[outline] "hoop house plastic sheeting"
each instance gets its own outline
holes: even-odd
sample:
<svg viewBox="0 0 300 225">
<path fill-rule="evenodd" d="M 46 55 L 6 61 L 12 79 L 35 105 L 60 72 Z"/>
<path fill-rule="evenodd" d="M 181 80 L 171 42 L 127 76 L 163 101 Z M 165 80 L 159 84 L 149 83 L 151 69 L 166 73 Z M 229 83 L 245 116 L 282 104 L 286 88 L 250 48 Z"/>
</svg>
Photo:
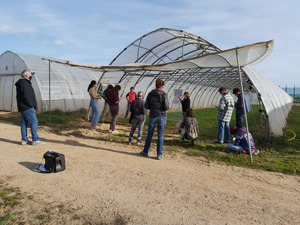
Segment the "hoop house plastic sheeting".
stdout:
<svg viewBox="0 0 300 225">
<path fill-rule="evenodd" d="M 174 90 L 180 89 L 191 93 L 191 103 L 193 108 L 205 107 L 209 107 L 217 103 L 220 97 L 217 91 L 220 86 L 225 86 L 230 89 L 239 86 L 239 77 L 237 68 L 194 68 L 190 69 L 181 69 L 170 72 L 147 71 L 135 72 L 105 72 L 100 81 L 107 82 L 120 83 L 122 87 L 121 96 L 120 112 L 124 112 L 126 105 L 125 95 L 133 85 L 137 91 L 143 90 L 146 94 L 154 88 L 154 82 L 158 77 L 164 79 L 166 84 L 165 89 L 168 93 L 170 101 L 172 104 L 172 110 L 176 110 L 180 109 L 180 105 L 173 105 L 174 94 Z M 162 28 L 143 36 L 135 41 L 126 48 L 114 59 L 110 65 L 123 65 L 137 63 L 155 65 L 172 62 L 178 60 L 182 60 L 219 52 L 220 49 L 198 36 L 182 31 Z M 249 91 L 249 87 L 246 82 L 248 78 L 244 76 L 245 90 Z"/>
<path fill-rule="evenodd" d="M 28 68 L 35 72 L 32 80 L 32 84 L 36 95 L 38 106 L 38 112 L 49 111 L 49 62 L 41 59 L 43 57 L 16 53 L 9 51 L 7 51 L 0 56 L 0 110 L 9 111 L 17 110 L 16 97 L 15 82 L 22 77 L 20 75 L 24 69 Z M 91 80 L 98 80 L 101 74 L 98 72 L 85 70 L 80 68 L 66 66 L 61 64 L 51 63 L 50 80 L 50 88 L 51 110 L 72 111 L 82 108 L 88 108 L 90 99 L 87 88 Z"/>
<path fill-rule="evenodd" d="M 161 78 L 165 80 L 165 86 L 164 90 L 168 92 L 168 96 L 172 105 L 172 110 L 179 110 L 181 106 L 173 104 L 175 90 L 180 88 L 183 92 L 188 91 L 191 95 L 191 107 L 195 108 L 208 107 L 218 104 L 220 97 L 218 91 L 219 87 L 223 86 L 230 90 L 236 87 L 240 87 L 239 75 L 236 66 L 225 68 L 215 68 L 214 64 L 211 68 L 202 68 L 200 64 L 198 68 L 193 67 L 186 69 L 180 69 L 171 72 L 153 71 L 129 72 L 104 72 L 100 80 L 104 82 L 121 83 L 122 89 L 120 108 L 120 112 L 126 111 L 126 102 L 125 95 L 129 90 L 131 86 L 135 87 L 136 91 L 144 91 L 146 95 L 150 91 L 154 88 L 154 83 L 157 78 Z M 172 62 L 178 60 L 183 60 L 215 53 L 220 52 L 220 49 L 198 36 L 179 30 L 161 28 L 145 35 L 136 40 L 126 48 L 112 61 L 110 65 L 123 65 L 135 63 L 157 65 Z M 278 87 L 274 83 L 259 75 L 251 68 L 248 66 L 240 72 L 242 72 L 242 80 L 244 91 L 250 93 L 258 92 L 261 96 L 262 102 L 269 117 L 269 123 L 270 133 L 274 135 L 282 135 L 282 130 L 286 124 L 286 119 L 292 105 L 292 98 Z M 265 51 L 262 47 L 261 51 Z"/>
<path fill-rule="evenodd" d="M 282 135 L 282 130 L 286 125 L 286 119 L 292 107 L 293 103 L 293 98 L 290 96 L 275 84 L 257 73 L 250 67 L 248 66 L 244 68 L 246 73 L 250 76 L 253 83 L 261 95 L 262 100 L 268 117 L 269 122 L 270 134 L 276 135 Z"/>
</svg>

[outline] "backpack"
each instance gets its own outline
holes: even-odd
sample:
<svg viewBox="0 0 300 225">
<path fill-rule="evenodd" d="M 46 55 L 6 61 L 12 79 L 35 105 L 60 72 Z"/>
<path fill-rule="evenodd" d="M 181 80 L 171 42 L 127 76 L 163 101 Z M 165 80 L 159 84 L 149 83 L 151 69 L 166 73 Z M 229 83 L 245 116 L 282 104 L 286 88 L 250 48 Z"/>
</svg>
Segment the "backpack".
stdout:
<svg viewBox="0 0 300 225">
<path fill-rule="evenodd" d="M 49 173 L 62 171 L 66 169 L 65 161 L 65 157 L 64 155 L 60 153 L 47 151 L 43 156 L 43 157 L 45 160 L 45 164 L 43 165 L 40 164 L 37 168 L 38 171 L 40 172 Z"/>
<path fill-rule="evenodd" d="M 195 125 L 190 121 L 190 126 L 188 126 L 187 133 L 187 135 L 188 139 L 193 140 L 194 140 L 198 137 L 198 133 Z"/>
</svg>

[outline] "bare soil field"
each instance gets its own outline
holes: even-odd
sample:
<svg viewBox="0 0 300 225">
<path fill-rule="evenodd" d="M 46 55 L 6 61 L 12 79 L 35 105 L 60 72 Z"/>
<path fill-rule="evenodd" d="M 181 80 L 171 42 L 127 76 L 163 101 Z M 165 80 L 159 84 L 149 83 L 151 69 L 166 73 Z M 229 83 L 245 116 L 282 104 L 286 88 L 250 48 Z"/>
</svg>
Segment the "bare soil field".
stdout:
<svg viewBox="0 0 300 225">
<path fill-rule="evenodd" d="M 0 121 L 0 182 L 13 187 L 19 187 L 21 191 L 32 197 L 23 199 L 18 209 L 21 213 L 24 222 L 28 224 L 199 224 L 300 224 L 300 177 L 291 175 L 236 167 L 208 161 L 203 158 L 190 156 L 180 153 L 174 153 L 164 152 L 165 160 L 156 160 L 156 150 L 152 147 L 148 159 L 139 155 L 142 146 L 121 144 L 115 141 L 101 141 L 100 137 L 107 134 L 108 124 L 102 124 L 99 130 L 90 130 L 88 123 L 74 130 L 59 129 L 55 130 L 44 127 L 39 128 L 38 133 L 41 140 L 47 143 L 41 146 L 20 145 L 20 127 Z M 54 151 L 64 154 L 66 159 L 66 170 L 58 173 L 45 174 L 36 172 L 34 168 L 42 162 L 43 154 L 47 151 Z M 123 133 L 129 130 L 118 129 Z"/>
</svg>

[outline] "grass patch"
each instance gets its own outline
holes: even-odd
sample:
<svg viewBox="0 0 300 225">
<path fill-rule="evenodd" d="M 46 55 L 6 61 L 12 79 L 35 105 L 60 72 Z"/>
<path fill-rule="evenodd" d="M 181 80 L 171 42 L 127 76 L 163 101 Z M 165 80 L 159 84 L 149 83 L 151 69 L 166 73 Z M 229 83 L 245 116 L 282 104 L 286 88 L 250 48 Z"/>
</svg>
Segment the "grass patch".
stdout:
<svg viewBox="0 0 300 225">
<path fill-rule="evenodd" d="M 10 222 L 15 222 L 20 212 L 14 210 L 15 206 L 19 205 L 20 201 L 24 198 L 19 189 L 20 188 L 16 188 L 8 187 L 8 185 L 0 184 L 0 210 L 1 208 L 0 215 L 0 224 L 7 224 Z"/>
<path fill-rule="evenodd" d="M 248 123 L 252 134 L 256 143 L 256 147 L 262 152 L 257 156 L 253 156 L 253 163 L 251 164 L 249 159 L 249 155 L 237 154 L 234 152 L 228 152 L 224 146 L 213 144 L 217 136 L 217 111 L 213 108 L 202 109 L 194 110 L 199 123 L 200 135 L 199 140 L 194 147 L 189 142 L 181 143 L 179 135 L 175 133 L 175 129 L 176 123 L 182 120 L 182 116 L 181 112 L 169 112 L 167 116 L 167 123 L 165 129 L 165 135 L 164 150 L 172 152 L 182 152 L 191 155 L 204 157 L 210 161 L 217 161 L 242 167 L 258 168 L 270 171 L 275 171 L 293 174 L 300 174 L 300 137 L 300 106 L 293 106 L 291 111 L 287 120 L 287 125 L 286 129 L 295 131 L 296 137 L 293 141 L 287 141 L 292 133 L 287 133 L 287 137 L 273 137 L 271 141 L 267 141 L 265 136 L 266 132 L 261 126 L 261 117 L 258 106 L 253 105 L 251 110 L 248 114 Z M 85 122 L 86 110 L 84 109 L 78 111 L 65 113 L 58 111 L 51 112 L 51 123 L 49 123 L 49 112 L 37 114 L 39 125 L 51 126 L 58 125 L 63 126 L 63 129 L 74 129 L 72 135 L 82 137 L 79 129 L 81 122 Z M 100 135 L 100 140 L 112 141 L 120 143 L 127 143 L 128 139 L 128 133 L 121 133 L 117 135 Z M 17 116 L 5 118 L 0 115 L 0 119 L 18 124 L 20 123 L 20 117 Z M 128 124 L 128 120 L 121 117 L 118 120 L 118 125 L 123 125 L 129 130 L 131 125 Z M 147 118 L 144 130 L 143 140 L 147 132 L 148 116 Z M 156 135 L 153 135 L 152 148 L 155 148 Z M 231 124 L 235 124 L 235 111 L 232 117 Z"/>
<path fill-rule="evenodd" d="M 238 154 L 229 151 L 223 146 L 213 144 L 213 140 L 216 140 L 217 134 L 217 123 L 216 110 L 211 108 L 196 110 L 196 118 L 198 119 L 200 132 L 200 141 L 194 146 L 190 145 L 190 142 L 182 143 L 179 141 L 165 141 L 165 149 L 169 151 L 179 151 L 183 149 L 190 155 L 206 157 L 205 158 L 210 161 L 220 161 L 230 165 L 240 166 L 241 167 L 258 168 L 270 171 L 274 171 L 295 174 L 300 174 L 300 140 L 298 136 L 292 141 L 288 141 L 289 137 L 273 137 L 271 141 L 267 141 L 264 129 L 260 128 L 260 114 L 258 106 L 252 106 L 252 111 L 248 113 L 248 118 L 249 128 L 254 137 L 256 143 L 256 147 L 262 151 L 258 156 L 253 156 L 253 162 L 251 165 L 249 155 L 242 154 Z M 300 134 L 300 106 L 294 106 L 288 117 L 286 129 L 293 130 L 298 135 Z M 179 116 L 174 113 L 168 113 L 168 122 L 166 128 L 170 134 L 175 126 L 173 120 Z M 235 124 L 234 113 L 230 124 Z"/>
</svg>

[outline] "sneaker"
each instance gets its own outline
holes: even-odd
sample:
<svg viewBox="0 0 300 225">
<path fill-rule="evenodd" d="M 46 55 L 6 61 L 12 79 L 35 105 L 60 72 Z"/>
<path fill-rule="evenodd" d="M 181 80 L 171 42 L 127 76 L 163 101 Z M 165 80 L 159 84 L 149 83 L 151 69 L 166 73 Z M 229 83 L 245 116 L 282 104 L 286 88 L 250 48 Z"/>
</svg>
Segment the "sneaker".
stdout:
<svg viewBox="0 0 300 225">
<path fill-rule="evenodd" d="M 110 133 L 114 134 L 116 134 L 120 133 L 116 130 L 115 130 Z"/>
<path fill-rule="evenodd" d="M 95 125 L 96 126 L 91 126 L 92 129 L 99 129 L 99 126 Z"/>
<path fill-rule="evenodd" d="M 140 155 L 147 157 L 148 157 L 148 154 L 142 151 L 141 150 Z"/>
<path fill-rule="evenodd" d="M 164 156 L 162 155 L 158 155 L 160 156 L 157 156 L 158 161 L 159 160 L 164 159 Z"/>
<path fill-rule="evenodd" d="M 230 141 L 226 141 L 225 139 L 224 143 L 230 143 Z"/>
<path fill-rule="evenodd" d="M 218 140 L 212 143 L 216 144 L 223 144 L 223 142 Z"/>
<path fill-rule="evenodd" d="M 27 145 L 27 141 L 22 140 L 21 143 L 21 145 Z"/>
<path fill-rule="evenodd" d="M 260 151 L 259 150 L 255 150 L 252 154 L 254 155 L 258 155 Z"/>
<path fill-rule="evenodd" d="M 133 143 L 132 142 L 132 138 L 130 136 L 129 138 L 129 144 Z"/>
<path fill-rule="evenodd" d="M 142 145 L 142 143 L 141 139 L 138 139 L 137 141 L 137 145 Z"/>
<path fill-rule="evenodd" d="M 112 130 L 107 131 L 110 133 L 112 133 Z"/>
<path fill-rule="evenodd" d="M 34 141 L 33 140 L 32 145 L 44 145 L 46 143 L 44 142 L 39 140 L 38 141 Z"/>
</svg>

